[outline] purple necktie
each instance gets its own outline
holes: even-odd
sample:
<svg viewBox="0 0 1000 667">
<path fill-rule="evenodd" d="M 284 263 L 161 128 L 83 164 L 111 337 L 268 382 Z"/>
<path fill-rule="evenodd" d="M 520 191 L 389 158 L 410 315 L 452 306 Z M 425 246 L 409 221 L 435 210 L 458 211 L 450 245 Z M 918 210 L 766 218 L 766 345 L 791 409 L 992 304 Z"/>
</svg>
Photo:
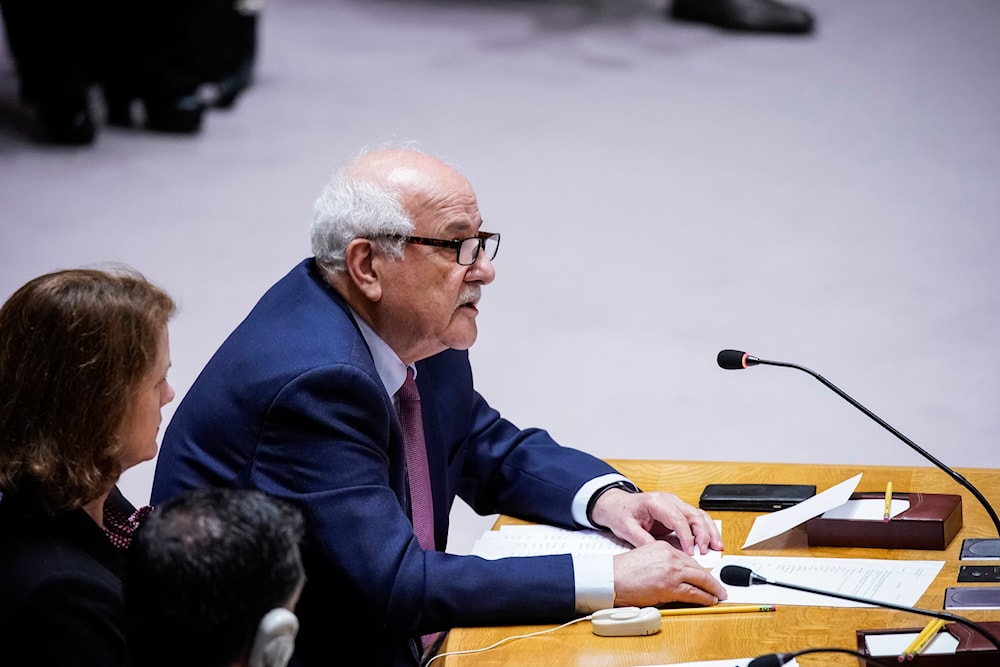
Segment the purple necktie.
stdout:
<svg viewBox="0 0 1000 667">
<path fill-rule="evenodd" d="M 420 546 L 425 550 L 434 550 L 434 522 L 432 496 L 419 393 L 414 379 L 413 370 L 408 366 L 406 380 L 397 393 L 399 404 L 399 415 L 404 441 L 404 451 L 407 467 L 410 494 L 411 518 Z M 420 639 L 425 652 L 433 647 L 443 632 L 424 634 Z"/>
<path fill-rule="evenodd" d="M 418 541 L 424 550 L 434 550 L 434 520 L 431 487 L 419 395 L 411 367 L 407 369 L 407 378 L 397 393 L 399 401 L 399 414 L 404 440 L 404 449 L 410 492 L 411 518 Z"/>
</svg>

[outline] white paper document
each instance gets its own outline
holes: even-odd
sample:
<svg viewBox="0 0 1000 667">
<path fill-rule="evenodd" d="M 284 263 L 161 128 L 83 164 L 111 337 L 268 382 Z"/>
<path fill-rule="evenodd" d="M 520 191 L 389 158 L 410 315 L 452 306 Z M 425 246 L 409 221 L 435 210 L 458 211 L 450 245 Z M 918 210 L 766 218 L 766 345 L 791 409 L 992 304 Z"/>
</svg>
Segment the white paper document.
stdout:
<svg viewBox="0 0 1000 667">
<path fill-rule="evenodd" d="M 835 558 L 725 556 L 712 574 L 717 577 L 722 566 L 735 565 L 748 568 L 759 575 L 778 582 L 792 584 L 905 606 L 914 606 L 934 580 L 944 565 L 944 561 L 924 561 Z M 756 585 L 745 587 L 727 585 L 728 602 L 736 603 L 846 607 L 864 607 L 869 605 L 768 585 Z"/>
<path fill-rule="evenodd" d="M 817 516 L 844 504 L 854 492 L 863 474 L 859 474 L 789 508 L 760 516 L 755 521 L 742 548 L 748 547 L 781 534 Z"/>
<path fill-rule="evenodd" d="M 545 525 L 528 525 L 524 526 L 501 526 L 500 530 L 485 532 L 472 548 L 471 554 L 488 559 L 560 554 L 589 555 L 614 555 L 631 550 L 630 545 L 608 533 L 591 530 L 569 530 Z M 693 558 L 703 566 L 710 569 L 718 564 L 722 557 L 721 551 L 709 551 L 706 555 L 696 554 Z M 679 548 L 679 543 L 672 534 L 665 540 Z M 721 533 L 721 521 L 715 521 Z"/>
<path fill-rule="evenodd" d="M 885 509 L 884 499 L 857 499 L 851 500 L 822 514 L 822 518 L 833 519 L 863 520 L 870 521 L 884 521 Z M 890 505 L 890 518 L 908 510 L 910 506 L 909 500 L 901 499 L 892 499 Z"/>
<path fill-rule="evenodd" d="M 739 658 L 737 659 L 718 660 L 678 663 L 674 663 L 670 665 L 649 665 L 640 667 L 747 667 L 754 658 Z M 793 658 L 788 662 L 784 663 L 785 667 L 799 667 L 797 661 Z"/>
<path fill-rule="evenodd" d="M 870 656 L 899 656 L 907 649 L 919 633 L 914 631 L 913 633 L 900 633 L 872 635 L 866 635 L 866 645 Z M 947 631 L 941 631 L 920 651 L 920 655 L 939 654 L 956 654 L 958 646 L 959 639 Z"/>
</svg>

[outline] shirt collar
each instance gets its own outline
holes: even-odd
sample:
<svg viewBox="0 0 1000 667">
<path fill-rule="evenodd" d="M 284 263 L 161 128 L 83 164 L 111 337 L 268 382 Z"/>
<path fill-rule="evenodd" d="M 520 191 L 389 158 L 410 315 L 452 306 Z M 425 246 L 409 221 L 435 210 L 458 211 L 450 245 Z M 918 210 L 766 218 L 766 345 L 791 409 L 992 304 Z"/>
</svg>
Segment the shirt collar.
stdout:
<svg viewBox="0 0 1000 667">
<path fill-rule="evenodd" d="M 401 387 L 405 380 L 407 367 L 387 343 L 352 309 L 348 307 L 362 334 L 371 352 L 377 372 L 389 396 L 394 396 Z M 416 378 L 416 367 L 412 366 L 414 374 Z"/>
</svg>

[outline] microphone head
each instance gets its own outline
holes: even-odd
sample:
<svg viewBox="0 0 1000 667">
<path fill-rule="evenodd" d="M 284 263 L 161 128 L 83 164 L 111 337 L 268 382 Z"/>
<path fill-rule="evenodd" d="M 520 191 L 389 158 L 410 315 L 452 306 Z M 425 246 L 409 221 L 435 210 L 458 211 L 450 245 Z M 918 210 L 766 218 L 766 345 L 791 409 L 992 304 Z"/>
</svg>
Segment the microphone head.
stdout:
<svg viewBox="0 0 1000 667">
<path fill-rule="evenodd" d="M 727 565 L 720 570 L 720 578 L 723 583 L 729 585 L 744 587 L 750 586 L 752 582 L 754 574 L 751 569 L 745 567 L 732 565 Z"/>
<path fill-rule="evenodd" d="M 738 370 L 747 368 L 750 364 L 748 363 L 749 357 L 747 353 L 737 350 L 727 349 L 719 352 L 717 358 L 717 363 L 722 369 L 731 370 Z"/>
</svg>

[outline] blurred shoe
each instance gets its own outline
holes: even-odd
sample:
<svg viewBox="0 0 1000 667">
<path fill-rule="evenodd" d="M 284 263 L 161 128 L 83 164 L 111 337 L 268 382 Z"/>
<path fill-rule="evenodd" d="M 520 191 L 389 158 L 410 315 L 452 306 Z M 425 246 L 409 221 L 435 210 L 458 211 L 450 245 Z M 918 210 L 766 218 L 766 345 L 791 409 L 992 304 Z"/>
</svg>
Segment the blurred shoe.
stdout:
<svg viewBox="0 0 1000 667">
<path fill-rule="evenodd" d="M 123 94 L 104 91 L 105 111 L 105 121 L 108 125 L 127 128 L 132 127 L 134 123 L 132 115 L 132 105 L 134 100 L 129 96 Z"/>
<path fill-rule="evenodd" d="M 39 140 L 56 145 L 79 146 L 89 145 L 94 142 L 96 134 L 95 126 L 91 113 L 85 104 L 47 104 L 36 107 L 36 115 L 38 123 Z"/>
<path fill-rule="evenodd" d="M 250 84 L 240 84 L 230 80 L 224 80 L 218 85 L 217 94 L 212 104 L 216 109 L 229 110 L 233 108 L 238 97 Z"/>
<path fill-rule="evenodd" d="M 204 104 L 197 94 L 185 97 L 170 99 L 144 99 L 145 113 L 145 127 L 150 130 L 163 133 L 182 134 L 194 134 L 200 131 L 205 108 Z"/>
<path fill-rule="evenodd" d="M 216 96 L 211 105 L 217 108 L 227 110 L 233 108 L 237 99 L 252 83 L 254 63 L 252 59 L 247 59 L 228 75 L 221 78 L 216 85 Z"/>
<path fill-rule="evenodd" d="M 670 16 L 676 19 L 704 23 L 732 30 L 755 32 L 804 34 L 812 32 L 814 25 L 814 19 L 808 11 L 802 8 L 781 3 L 776 0 L 674 0 L 669 11 Z"/>
</svg>

